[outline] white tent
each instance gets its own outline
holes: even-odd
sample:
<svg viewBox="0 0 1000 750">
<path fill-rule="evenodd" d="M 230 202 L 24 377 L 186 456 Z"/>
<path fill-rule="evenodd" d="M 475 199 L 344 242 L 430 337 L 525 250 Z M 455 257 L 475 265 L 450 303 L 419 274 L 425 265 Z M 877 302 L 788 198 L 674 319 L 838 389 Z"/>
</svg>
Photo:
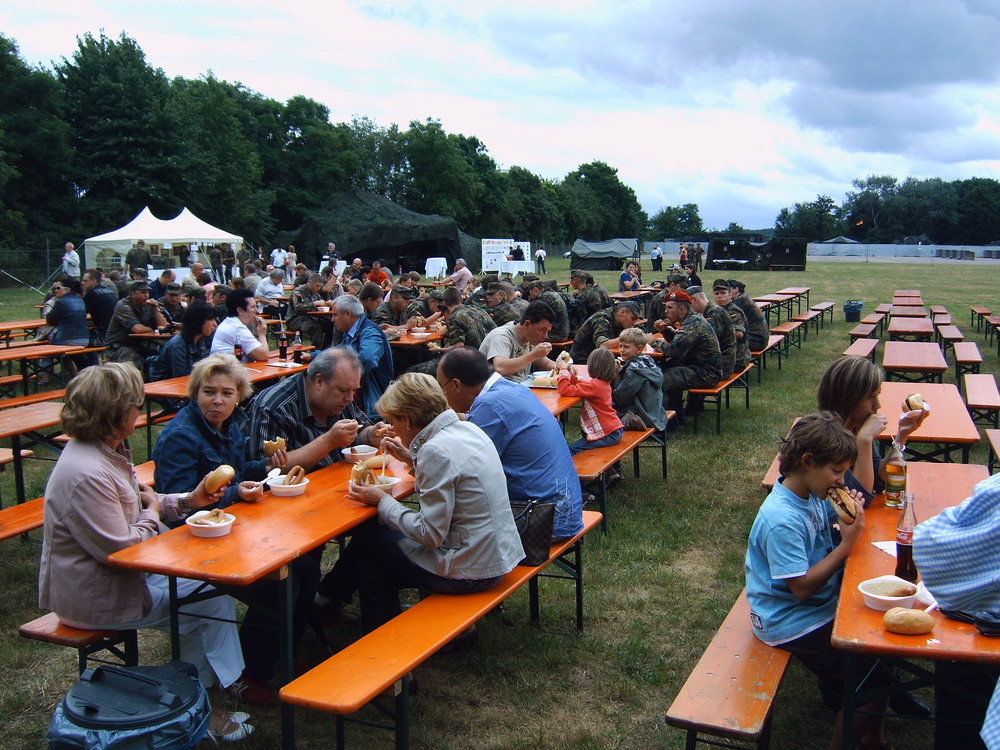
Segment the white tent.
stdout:
<svg viewBox="0 0 1000 750">
<path fill-rule="evenodd" d="M 147 206 L 128 224 L 116 230 L 84 240 L 86 267 L 99 266 L 106 269 L 122 266 L 126 253 L 141 239 L 145 241 L 147 247 L 153 255 L 169 259 L 164 265 L 175 266 L 174 248 L 179 245 L 212 245 L 226 242 L 236 246 L 242 242 L 242 237 L 214 227 L 191 213 L 186 207 L 172 220 L 162 220 L 155 217 Z"/>
</svg>

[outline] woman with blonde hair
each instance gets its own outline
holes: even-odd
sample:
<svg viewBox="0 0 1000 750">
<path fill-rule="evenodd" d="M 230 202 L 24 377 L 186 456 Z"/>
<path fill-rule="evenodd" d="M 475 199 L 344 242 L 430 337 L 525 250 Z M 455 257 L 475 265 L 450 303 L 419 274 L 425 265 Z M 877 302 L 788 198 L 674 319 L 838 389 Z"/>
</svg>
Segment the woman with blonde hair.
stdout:
<svg viewBox="0 0 1000 750">
<path fill-rule="evenodd" d="M 359 527 L 346 551 L 331 573 L 333 587 L 343 596 L 359 590 L 363 628 L 368 633 L 400 613 L 399 589 L 418 588 L 440 593 L 461 594 L 486 590 L 517 565 L 524 555 L 508 499 L 504 472 L 494 444 L 478 426 L 458 418 L 448 405 L 437 381 L 426 374 L 407 373 L 391 384 L 376 405 L 379 412 L 396 434 L 383 440 L 383 449 L 412 466 L 420 507 L 413 509 L 392 498 L 383 486 L 361 486 L 351 481 L 347 498 L 378 508 L 378 517 Z"/>
<path fill-rule="evenodd" d="M 149 628 L 170 632 L 170 612 L 167 577 L 112 567 L 107 562 L 108 555 L 158 535 L 160 521 L 178 521 L 188 509 L 216 503 L 221 493 L 208 494 L 201 476 L 187 495 L 158 493 L 137 482 L 126 442 L 145 398 L 138 369 L 127 363 L 105 363 L 82 370 L 68 385 L 61 417 L 63 429 L 70 439 L 48 479 L 39 578 L 39 607 L 54 611 L 63 623 L 83 629 L 122 629 Z M 241 675 L 244 665 L 234 622 L 234 601 L 226 595 L 187 605 L 179 620 L 182 659 L 196 666 L 201 684 L 231 686 Z M 253 731 L 244 714 L 231 716 L 214 709 L 210 728 L 216 738 L 231 741 L 244 738 Z M 177 580 L 181 597 L 204 585 L 201 581 Z"/>
</svg>

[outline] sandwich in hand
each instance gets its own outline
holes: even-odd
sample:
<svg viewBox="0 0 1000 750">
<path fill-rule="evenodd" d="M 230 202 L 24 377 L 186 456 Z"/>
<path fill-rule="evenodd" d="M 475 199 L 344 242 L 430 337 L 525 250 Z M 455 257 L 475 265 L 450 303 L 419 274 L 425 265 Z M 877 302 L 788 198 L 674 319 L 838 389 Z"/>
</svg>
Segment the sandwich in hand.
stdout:
<svg viewBox="0 0 1000 750">
<path fill-rule="evenodd" d="M 831 487 L 828 492 L 828 499 L 833 506 L 841 524 L 850 525 L 855 522 L 857 513 L 856 501 L 845 489 L 838 487 Z"/>
<path fill-rule="evenodd" d="M 353 465 L 351 473 L 351 481 L 360 486 L 376 486 L 381 484 L 378 477 L 376 470 L 380 470 L 387 459 L 384 455 L 377 455 L 370 458 L 359 461 Z"/>
<path fill-rule="evenodd" d="M 919 393 L 914 393 L 906 398 L 903 405 L 905 411 L 918 411 L 916 410 L 929 411 L 930 407 Z"/>
<path fill-rule="evenodd" d="M 279 450 L 286 450 L 286 440 L 282 437 L 278 437 L 271 441 L 265 440 L 263 443 L 263 452 L 265 456 L 269 458 L 275 454 Z"/>
</svg>

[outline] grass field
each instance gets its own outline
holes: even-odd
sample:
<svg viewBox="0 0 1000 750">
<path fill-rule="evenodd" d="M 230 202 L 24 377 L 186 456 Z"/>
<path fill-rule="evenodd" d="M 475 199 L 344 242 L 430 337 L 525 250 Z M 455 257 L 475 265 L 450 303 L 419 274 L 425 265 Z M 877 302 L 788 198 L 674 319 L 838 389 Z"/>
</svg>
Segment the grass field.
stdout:
<svg viewBox="0 0 1000 750">
<path fill-rule="evenodd" d="M 806 273 L 738 273 L 754 296 L 789 286 L 811 286 L 811 301 L 835 301 L 835 322 L 792 353 L 780 372 L 770 365 L 759 388 L 754 375 L 749 411 L 738 397 L 724 417 L 722 437 L 717 437 L 708 418 L 697 435 L 685 430 L 672 437 L 668 451 L 669 479 L 662 481 L 651 450 L 644 461 L 641 481 L 628 478 L 610 494 L 610 534 L 587 538 L 586 633 L 580 637 L 549 632 L 573 630 L 573 593 L 565 582 L 543 581 L 543 632 L 529 626 L 526 591 L 507 601 L 502 617 L 488 617 L 480 626 L 480 644 L 472 651 L 434 658 L 417 671 L 421 692 L 412 700 L 413 747 L 440 750 L 467 748 L 683 748 L 683 733 L 664 724 L 665 711 L 743 586 L 743 560 L 748 530 L 764 494 L 759 484 L 791 419 L 815 409 L 815 389 L 822 371 L 850 343 L 840 306 L 847 299 L 864 299 L 866 313 L 891 297 L 893 288 L 921 288 L 926 303 L 946 305 L 969 340 L 977 340 L 985 357 L 984 372 L 999 372 L 996 353 L 969 326 L 969 304 L 996 304 L 996 268 L 975 265 L 810 263 Z M 36 585 L 40 532 L 28 542 L 5 542 L 0 615 L 6 636 L 0 642 L 0 666 L 8 676 L 0 689 L 0 748 L 40 748 L 52 708 L 75 678 L 75 654 L 19 639 L 16 626 L 36 616 Z M 827 748 L 833 715 L 822 706 L 811 677 L 796 663 L 777 698 L 772 748 Z M 332 748 L 334 726 L 331 716 L 298 711 L 299 748 Z M 279 747 L 277 709 L 252 709 L 258 731 L 241 748 Z M 891 719 L 887 734 L 898 748 L 930 749 L 930 729 Z M 6 291 L 0 297 L 0 318 L 17 319 L 33 316 L 34 293 Z M 392 747 L 388 734 L 353 726 L 347 729 L 351 747 Z M 139 646 L 145 663 L 167 659 L 166 636 L 144 633 Z M 29 498 L 42 494 L 50 462 L 30 461 Z M 0 475 L 0 487 L 8 504 L 14 496 L 11 470 Z M 567 279 L 568 260 L 549 258 L 550 272 Z M 306 658 L 320 658 L 317 644 L 307 634 L 303 645 Z M 611 292 L 616 288 L 617 273 L 596 274 Z M 348 644 L 358 632 L 330 633 L 339 645 Z M 986 449 L 980 445 L 972 453 L 973 463 L 986 463 Z M 134 440 L 136 463 L 144 459 L 144 440 Z M 715 274 L 707 271 L 701 277 L 709 287 Z"/>
</svg>

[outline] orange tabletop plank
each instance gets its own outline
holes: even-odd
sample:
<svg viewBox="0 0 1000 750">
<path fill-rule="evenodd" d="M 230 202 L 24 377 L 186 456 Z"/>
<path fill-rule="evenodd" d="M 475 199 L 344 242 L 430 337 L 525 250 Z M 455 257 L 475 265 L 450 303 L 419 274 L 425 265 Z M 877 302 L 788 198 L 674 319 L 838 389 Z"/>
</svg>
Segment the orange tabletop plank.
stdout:
<svg viewBox="0 0 1000 750">
<path fill-rule="evenodd" d="M 237 503 L 225 509 L 237 518 L 229 535 L 215 538 L 194 537 L 186 525 L 112 554 L 107 561 L 116 567 L 240 586 L 250 584 L 336 536 L 343 534 L 377 513 L 376 508 L 349 501 L 345 497 L 352 465 L 342 461 L 309 474 L 310 483 L 301 497 L 283 498 L 266 493 L 259 503 Z M 395 498 L 405 497 L 413 492 L 413 480 L 404 464 L 391 458 L 386 474 L 403 478 L 391 488 Z"/>
<path fill-rule="evenodd" d="M 933 443 L 954 444 L 966 446 L 980 442 L 979 432 L 969 415 L 960 393 L 954 384 L 927 383 L 883 382 L 880 397 L 881 406 L 879 412 L 888 419 L 886 427 L 878 437 L 879 440 L 891 440 L 895 434 L 905 398 L 915 392 L 920 392 L 932 409 L 921 425 L 909 438 L 909 443 Z"/>
<path fill-rule="evenodd" d="M 940 347 L 934 343 L 918 342 L 890 341 L 885 344 L 883 355 L 883 370 L 897 372 L 940 373 L 947 371 L 949 367 Z"/>
<path fill-rule="evenodd" d="M 444 332 L 440 330 L 436 330 L 423 337 L 418 338 L 409 332 L 400 335 L 398 339 L 390 340 L 390 345 L 396 347 L 417 347 L 425 345 L 430 342 L 442 341 L 444 337 Z"/>
<path fill-rule="evenodd" d="M 892 304 L 889 309 L 889 314 L 893 317 L 929 317 L 926 309 L 920 305 L 906 305 Z"/>
<path fill-rule="evenodd" d="M 872 546 L 871 542 L 894 540 L 899 510 L 885 508 L 880 494 L 866 512 L 865 526 L 860 539 L 847 560 L 833 628 L 832 642 L 838 649 L 910 658 L 1000 663 L 1000 639 L 981 636 L 974 626 L 948 619 L 938 611 L 933 613 L 935 627 L 932 633 L 918 636 L 891 634 L 882 627 L 883 613 L 867 608 L 857 587 L 861 581 L 895 572 L 895 558 Z M 989 477 L 986 466 L 954 464 L 910 463 L 908 467 L 909 487 L 915 498 L 915 508 L 918 521 L 925 520 L 971 496 L 974 485 Z"/>
<path fill-rule="evenodd" d="M 0 349 L 0 361 L 8 361 L 27 360 L 43 358 L 56 357 L 79 350 L 84 347 L 73 345 L 40 344 L 36 345 L 14 348 Z"/>
<path fill-rule="evenodd" d="M 903 297 L 918 297 L 922 296 L 921 290 L 894 290 L 894 296 Z"/>
<path fill-rule="evenodd" d="M 900 317 L 893 315 L 888 327 L 890 338 L 904 337 L 923 338 L 929 339 L 933 337 L 935 330 L 933 322 L 929 318 L 921 317 Z"/>
<path fill-rule="evenodd" d="M 53 426 L 59 424 L 61 411 L 63 404 L 59 402 L 48 401 L 0 411 L 0 440 Z"/>
<path fill-rule="evenodd" d="M 811 291 L 811 287 L 787 287 L 777 291 L 776 294 L 804 295 L 809 293 Z"/>
<path fill-rule="evenodd" d="M 896 306 L 921 307 L 924 305 L 921 297 L 901 297 L 897 296 L 892 298 L 892 304 Z"/>
<path fill-rule="evenodd" d="M 652 294 L 652 291 L 640 289 L 641 290 L 629 290 L 613 293 L 608 295 L 610 299 L 621 301 L 633 299 L 640 299 L 648 296 Z"/>
</svg>

